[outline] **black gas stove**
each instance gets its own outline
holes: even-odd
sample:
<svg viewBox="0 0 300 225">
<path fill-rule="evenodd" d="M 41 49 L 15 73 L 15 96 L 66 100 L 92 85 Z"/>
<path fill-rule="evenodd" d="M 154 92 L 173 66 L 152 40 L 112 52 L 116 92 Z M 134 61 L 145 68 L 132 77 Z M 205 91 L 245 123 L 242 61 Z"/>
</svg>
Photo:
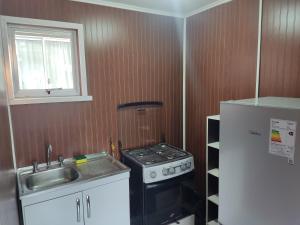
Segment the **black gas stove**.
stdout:
<svg viewBox="0 0 300 225">
<path fill-rule="evenodd" d="M 122 162 L 131 168 L 130 182 L 131 216 L 131 225 L 160 225 L 175 224 L 182 219 L 188 217 L 193 218 L 193 213 L 189 209 L 194 207 L 187 208 L 190 202 L 187 197 L 191 191 L 189 188 L 191 183 L 193 183 L 193 175 L 194 165 L 193 156 L 189 153 L 176 147 L 166 144 L 159 144 L 150 146 L 122 151 Z M 195 225 L 193 222 L 188 225 Z"/>
</svg>

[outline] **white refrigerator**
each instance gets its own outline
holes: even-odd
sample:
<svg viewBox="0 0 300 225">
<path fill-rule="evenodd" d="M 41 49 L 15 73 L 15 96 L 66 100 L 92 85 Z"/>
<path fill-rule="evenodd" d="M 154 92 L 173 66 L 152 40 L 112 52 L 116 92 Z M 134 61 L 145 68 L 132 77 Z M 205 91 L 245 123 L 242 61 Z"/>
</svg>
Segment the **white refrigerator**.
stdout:
<svg viewBox="0 0 300 225">
<path fill-rule="evenodd" d="M 221 106 L 220 134 L 219 175 L 219 222 L 224 225 L 300 225 L 300 126 L 300 99 L 290 98 L 266 97 L 264 98 L 222 102 Z"/>
</svg>

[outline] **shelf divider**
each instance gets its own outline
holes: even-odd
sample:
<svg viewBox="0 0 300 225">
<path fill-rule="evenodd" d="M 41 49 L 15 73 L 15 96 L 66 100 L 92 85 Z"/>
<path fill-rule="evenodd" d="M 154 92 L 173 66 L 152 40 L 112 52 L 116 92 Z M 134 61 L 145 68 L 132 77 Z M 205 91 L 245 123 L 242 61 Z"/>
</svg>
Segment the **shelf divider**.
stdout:
<svg viewBox="0 0 300 225">
<path fill-rule="evenodd" d="M 209 143 L 208 146 L 215 149 L 219 150 L 220 146 L 220 143 L 218 142 L 212 142 L 214 143 Z"/>
<path fill-rule="evenodd" d="M 218 206 L 219 204 L 219 198 L 217 194 L 216 195 L 212 195 L 208 197 L 208 200 Z"/>
<path fill-rule="evenodd" d="M 211 220 L 213 221 L 209 221 L 207 225 L 218 225 L 220 224 L 216 221 L 218 220 Z"/>
<path fill-rule="evenodd" d="M 219 176 L 219 169 L 217 168 L 213 169 L 212 169 L 208 171 L 208 175 L 209 174 L 218 178 Z"/>
</svg>

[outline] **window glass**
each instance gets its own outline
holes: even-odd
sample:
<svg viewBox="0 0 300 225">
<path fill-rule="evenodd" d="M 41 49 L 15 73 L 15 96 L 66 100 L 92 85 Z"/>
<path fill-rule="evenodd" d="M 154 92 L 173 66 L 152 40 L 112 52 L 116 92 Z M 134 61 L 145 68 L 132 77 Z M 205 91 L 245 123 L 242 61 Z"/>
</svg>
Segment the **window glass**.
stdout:
<svg viewBox="0 0 300 225">
<path fill-rule="evenodd" d="M 46 77 L 44 76 L 43 55 L 43 48 L 41 39 L 28 37 L 16 36 L 16 52 L 18 69 L 19 83 L 19 88 L 24 90 L 25 89 L 46 89 Z"/>
<path fill-rule="evenodd" d="M 75 86 L 73 85 L 72 52 L 71 39 L 45 39 L 45 69 L 48 80 L 48 88 L 56 88 L 71 89 Z"/>
<path fill-rule="evenodd" d="M 41 36 L 37 35 L 37 36 L 22 34 L 15 34 L 15 41 L 17 61 L 19 90 L 42 89 L 74 89 L 74 84 L 72 54 L 72 42 L 71 38 L 57 38 Z"/>
</svg>

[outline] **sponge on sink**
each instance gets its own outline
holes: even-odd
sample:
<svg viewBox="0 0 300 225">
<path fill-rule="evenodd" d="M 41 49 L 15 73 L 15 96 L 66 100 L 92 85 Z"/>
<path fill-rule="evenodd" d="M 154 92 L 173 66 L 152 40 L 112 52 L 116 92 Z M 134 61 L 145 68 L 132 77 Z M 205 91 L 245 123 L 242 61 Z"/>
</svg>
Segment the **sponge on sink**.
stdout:
<svg viewBox="0 0 300 225">
<path fill-rule="evenodd" d="M 87 157 L 84 155 L 77 155 L 79 156 L 74 156 L 74 157 L 76 164 L 80 164 L 88 162 L 87 161 Z"/>
</svg>

